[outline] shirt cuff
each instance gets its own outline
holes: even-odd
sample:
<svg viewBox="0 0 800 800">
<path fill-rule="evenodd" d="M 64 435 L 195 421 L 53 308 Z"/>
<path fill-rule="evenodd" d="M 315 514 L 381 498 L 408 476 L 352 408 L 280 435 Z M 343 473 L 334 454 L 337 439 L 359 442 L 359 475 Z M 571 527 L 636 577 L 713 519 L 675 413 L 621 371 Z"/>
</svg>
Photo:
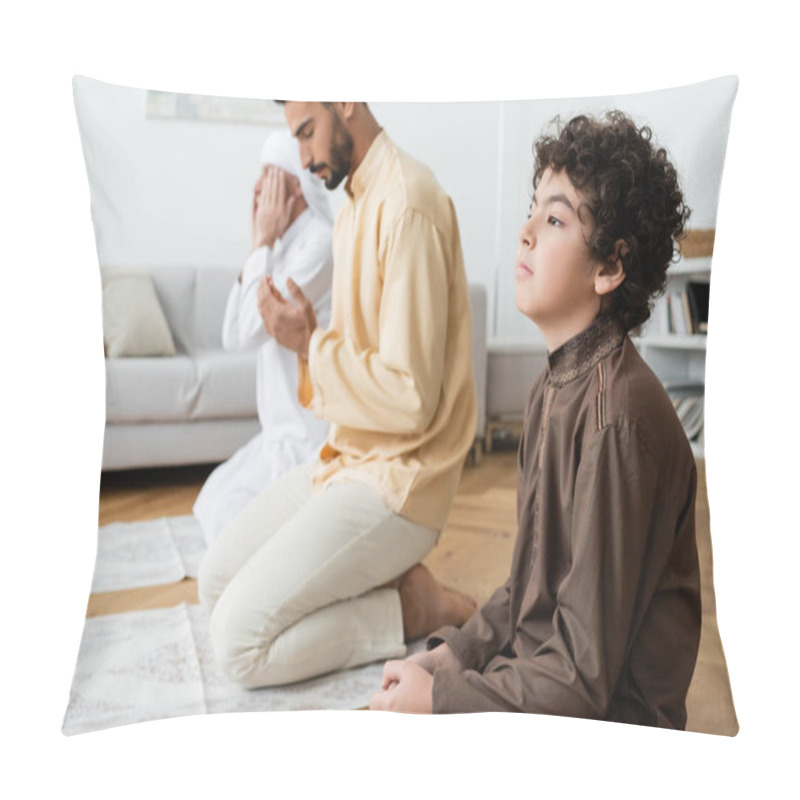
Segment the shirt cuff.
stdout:
<svg viewBox="0 0 800 800">
<path fill-rule="evenodd" d="M 447 644 L 464 669 L 474 669 L 481 666 L 477 661 L 475 649 L 470 646 L 470 638 L 463 635 L 459 628 L 452 626 L 444 626 L 433 633 L 426 639 L 426 647 L 429 651 L 442 644 Z"/>
<path fill-rule="evenodd" d="M 442 670 L 434 672 L 433 676 L 432 699 L 432 714 L 455 713 L 497 712 L 518 711 L 521 710 L 494 699 L 480 690 L 469 680 L 468 676 L 478 677 L 474 671 L 457 673 Z"/>
<path fill-rule="evenodd" d="M 313 400 L 314 394 L 313 385 L 311 381 L 308 361 L 297 355 L 298 375 L 297 397 L 300 404 L 303 408 L 309 408 Z"/>
<path fill-rule="evenodd" d="M 271 274 L 272 271 L 269 257 L 271 251 L 265 246 L 253 250 L 248 256 L 242 271 L 242 286 L 258 280 L 263 276 Z"/>
<path fill-rule="evenodd" d="M 313 331 L 309 341 L 308 352 L 308 359 L 306 365 L 310 391 L 310 407 L 317 417 L 323 419 L 323 411 L 324 395 L 323 388 L 320 384 L 318 377 L 320 371 L 318 362 L 320 341 L 327 332 L 319 326 Z"/>
</svg>

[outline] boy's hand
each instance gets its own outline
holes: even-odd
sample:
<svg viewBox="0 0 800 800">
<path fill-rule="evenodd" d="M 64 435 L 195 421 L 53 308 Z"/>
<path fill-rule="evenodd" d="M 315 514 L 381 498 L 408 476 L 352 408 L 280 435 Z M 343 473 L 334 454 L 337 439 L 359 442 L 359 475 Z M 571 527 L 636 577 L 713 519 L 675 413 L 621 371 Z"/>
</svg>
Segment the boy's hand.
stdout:
<svg viewBox="0 0 800 800">
<path fill-rule="evenodd" d="M 432 701 L 433 675 L 409 659 L 404 661 L 395 660 L 387 662 L 384 669 L 382 689 L 373 695 L 369 704 L 370 709 L 408 713 L 432 713 Z"/>
</svg>

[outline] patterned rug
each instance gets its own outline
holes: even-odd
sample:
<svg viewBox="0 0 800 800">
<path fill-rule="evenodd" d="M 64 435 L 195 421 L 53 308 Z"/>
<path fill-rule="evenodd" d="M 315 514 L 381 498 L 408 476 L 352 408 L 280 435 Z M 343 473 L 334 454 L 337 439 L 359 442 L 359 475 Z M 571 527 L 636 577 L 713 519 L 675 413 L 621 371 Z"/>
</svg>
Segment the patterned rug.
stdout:
<svg viewBox="0 0 800 800">
<path fill-rule="evenodd" d="M 330 710 L 365 708 L 372 694 L 380 688 L 383 664 L 376 663 L 327 675 L 290 685 L 253 690 L 243 690 L 227 681 L 216 666 L 209 639 L 207 615 L 200 606 L 183 604 L 170 608 L 108 615 L 86 619 L 68 706 L 62 730 L 69 735 L 151 720 L 198 714 L 252 711 Z M 420 641 L 409 649 L 409 654 L 423 648 Z"/>
<path fill-rule="evenodd" d="M 136 522 L 117 522 L 99 528 L 97 555 L 91 593 L 115 591 L 176 582 L 188 577 L 196 579 L 200 562 L 207 546 L 198 522 L 191 514 Z"/>
<path fill-rule="evenodd" d="M 198 605 L 182 604 L 169 608 L 111 614 L 86 619 L 62 731 L 70 735 L 144 721 L 199 714 L 251 711 L 335 710 L 365 708 L 372 694 L 379 689 L 384 663 L 376 663 L 285 686 L 246 691 L 227 681 L 216 665 L 209 638 L 207 613 Z M 207 546 L 198 522 L 190 515 L 135 522 L 110 524 L 99 528 L 97 555 L 91 593 L 118 591 L 172 583 L 197 576 L 198 568 Z M 423 649 L 421 641 L 408 652 Z"/>
</svg>

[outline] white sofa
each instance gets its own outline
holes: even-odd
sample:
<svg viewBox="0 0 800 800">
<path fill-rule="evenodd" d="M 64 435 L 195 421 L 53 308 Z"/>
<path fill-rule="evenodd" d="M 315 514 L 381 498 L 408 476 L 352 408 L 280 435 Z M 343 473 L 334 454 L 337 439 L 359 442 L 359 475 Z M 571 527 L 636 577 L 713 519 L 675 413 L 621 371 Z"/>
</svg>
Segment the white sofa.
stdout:
<svg viewBox="0 0 800 800">
<path fill-rule="evenodd" d="M 485 434 L 484 452 L 491 452 L 493 431 L 501 430 L 518 437 L 522 432 L 524 412 L 531 386 L 538 376 L 548 366 L 547 353 L 543 342 L 529 341 L 489 341 L 487 348 L 487 380 Z"/>
<path fill-rule="evenodd" d="M 170 267 L 149 270 L 177 352 L 171 356 L 106 358 L 106 417 L 102 470 L 223 462 L 259 430 L 255 399 L 256 367 L 255 352 L 229 353 L 222 350 L 221 329 L 227 296 L 238 270 L 215 268 Z M 486 292 L 482 286 L 469 286 L 472 318 L 472 348 L 478 407 L 474 460 L 479 460 L 486 423 Z"/>
</svg>

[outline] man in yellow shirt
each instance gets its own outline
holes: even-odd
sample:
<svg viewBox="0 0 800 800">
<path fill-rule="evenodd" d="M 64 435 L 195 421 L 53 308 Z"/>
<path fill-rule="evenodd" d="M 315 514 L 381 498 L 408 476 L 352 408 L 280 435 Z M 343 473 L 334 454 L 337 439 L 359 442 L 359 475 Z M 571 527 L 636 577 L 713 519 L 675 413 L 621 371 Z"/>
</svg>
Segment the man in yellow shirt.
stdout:
<svg viewBox="0 0 800 800">
<path fill-rule="evenodd" d="M 455 495 L 464 458 L 474 439 L 476 399 L 471 364 L 468 292 L 455 209 L 429 169 L 395 146 L 364 103 L 285 102 L 286 120 L 298 143 L 302 165 L 321 177 L 330 190 L 345 180 L 346 198 L 333 228 L 334 271 L 330 328 L 318 328 L 311 302 L 290 282 L 291 299 L 283 298 L 267 277 L 260 288 L 260 309 L 266 328 L 279 343 L 299 354 L 298 400 L 332 426 L 317 460 L 295 470 L 257 497 L 212 544 L 202 565 L 199 580 L 200 599 L 211 614 L 211 638 L 217 659 L 230 678 L 248 688 L 290 682 L 333 670 L 403 655 L 406 641 L 426 635 L 443 624 L 460 625 L 475 610 L 472 601 L 440 585 L 420 562 L 435 544 Z"/>
</svg>

